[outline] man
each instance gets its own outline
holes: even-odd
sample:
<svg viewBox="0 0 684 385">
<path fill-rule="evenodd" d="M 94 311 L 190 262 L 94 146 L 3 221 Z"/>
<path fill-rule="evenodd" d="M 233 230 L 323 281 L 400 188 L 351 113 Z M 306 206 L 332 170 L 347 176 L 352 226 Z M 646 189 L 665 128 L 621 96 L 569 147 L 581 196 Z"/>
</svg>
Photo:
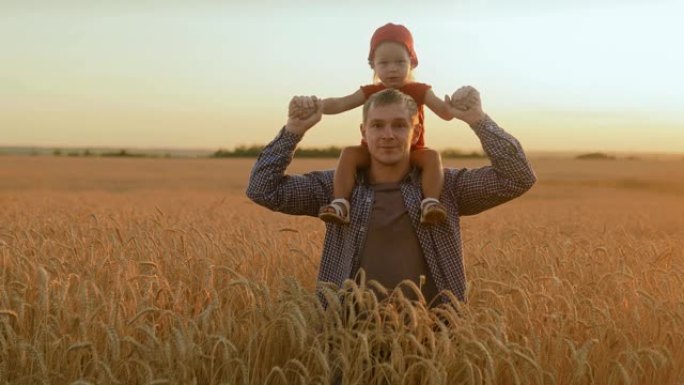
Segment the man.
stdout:
<svg viewBox="0 0 684 385">
<path fill-rule="evenodd" d="M 417 122 L 417 108 L 412 98 L 394 89 L 389 89 L 375 94 L 364 104 L 361 132 L 371 155 L 371 164 L 368 170 L 360 170 L 352 197 L 350 225 L 327 224 L 323 253 L 318 276 L 319 283 L 330 282 L 339 286 L 348 278 L 354 278 L 359 269 L 365 269 L 367 279 L 374 279 L 390 289 L 407 278 L 419 284 L 421 275 L 425 279 L 421 289 L 426 300 L 431 301 L 440 291 L 449 290 L 461 301 L 465 301 L 465 281 L 459 219 L 460 215 L 473 215 L 515 198 L 531 188 L 536 179 L 517 140 L 503 130 L 483 112 L 479 94 L 473 87 L 462 87 L 445 100 L 453 116 L 467 123 L 479 138 L 493 165 L 471 170 L 444 168 L 445 183 L 440 201 L 447 207 L 448 217 L 446 223 L 434 226 L 420 224 L 420 203 L 422 199 L 420 171 L 410 165 L 410 149 L 422 128 Z M 310 105 L 316 112 L 305 120 L 291 115 L 277 136 L 263 151 L 254 165 L 246 194 L 254 201 L 272 210 L 294 215 L 318 216 L 319 207 L 329 202 L 333 194 L 333 171 L 315 171 L 301 175 L 286 175 L 285 171 L 291 160 L 296 146 L 306 132 L 322 118 L 322 102 L 315 97 L 294 97 L 289 107 Z"/>
</svg>

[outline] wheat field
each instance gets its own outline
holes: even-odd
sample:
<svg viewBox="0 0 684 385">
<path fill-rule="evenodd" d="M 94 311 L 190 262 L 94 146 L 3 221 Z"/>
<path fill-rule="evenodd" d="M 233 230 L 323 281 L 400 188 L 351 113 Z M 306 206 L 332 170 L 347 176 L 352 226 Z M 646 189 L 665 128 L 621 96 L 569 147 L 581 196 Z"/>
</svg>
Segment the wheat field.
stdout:
<svg viewBox="0 0 684 385">
<path fill-rule="evenodd" d="M 428 310 L 423 303 L 412 303 L 399 295 L 379 304 L 364 284 L 349 283 L 343 290 L 325 292 L 331 306 L 323 311 L 313 293 L 324 228 L 317 219 L 276 214 L 254 205 L 243 195 L 252 160 L 184 159 L 126 159 L 0 156 L 0 384 L 329 384 L 335 379 L 344 384 L 684 384 L 684 168 L 681 160 L 580 161 L 571 159 L 535 158 L 532 162 L 540 182 L 525 196 L 477 216 L 463 218 L 464 253 L 469 285 L 468 303 Z M 291 172 L 333 167 L 335 160 L 294 160 Z M 447 165 L 473 168 L 484 163 L 476 160 L 448 160 Z"/>
</svg>

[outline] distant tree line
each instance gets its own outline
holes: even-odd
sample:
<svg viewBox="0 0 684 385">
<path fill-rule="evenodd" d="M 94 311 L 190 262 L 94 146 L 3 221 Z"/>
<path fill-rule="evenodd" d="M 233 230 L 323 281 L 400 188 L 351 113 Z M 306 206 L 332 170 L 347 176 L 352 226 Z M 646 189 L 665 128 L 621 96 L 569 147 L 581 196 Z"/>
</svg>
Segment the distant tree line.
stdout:
<svg viewBox="0 0 684 385">
<path fill-rule="evenodd" d="M 170 153 L 162 154 L 152 154 L 141 152 L 134 152 L 124 149 L 102 152 L 87 150 L 69 150 L 53 149 L 52 156 L 87 157 L 118 157 L 122 158 L 126 157 L 141 158 L 158 158 L 162 157 L 169 158 L 174 156 Z M 255 158 L 263 151 L 264 145 L 252 145 L 250 146 L 242 145 L 236 147 L 232 150 L 220 149 L 210 154 L 204 155 L 198 155 L 198 157 L 225 158 Z M 297 148 L 294 155 L 299 158 L 338 158 L 342 150 L 342 147 L 332 146 L 320 148 Z M 474 151 L 467 152 L 456 149 L 448 149 L 441 151 L 442 158 L 485 158 L 484 154 L 480 152 Z"/>
<path fill-rule="evenodd" d="M 585 160 L 614 160 L 616 156 L 612 156 L 601 152 L 593 152 L 591 153 L 581 154 L 577 156 L 576 155 L 576 159 Z"/>
<path fill-rule="evenodd" d="M 107 157 L 152 157 L 151 155 L 142 153 L 131 153 L 124 149 L 121 150 L 112 152 L 105 152 L 101 154 L 100 155 L 100 156 Z"/>
<path fill-rule="evenodd" d="M 64 152 L 60 149 L 54 149 L 52 155 L 55 156 L 84 157 L 90 157 L 94 156 L 105 157 L 123 157 L 146 158 L 171 157 L 171 154 L 158 155 L 136 152 L 136 153 L 123 149 L 115 151 L 99 152 L 93 152 L 88 149 L 81 151 L 69 150 L 71 151 Z"/>
<path fill-rule="evenodd" d="M 260 154 L 264 147 L 259 145 L 245 146 L 243 145 L 231 150 L 220 149 L 213 153 L 211 157 L 220 158 L 251 158 L 256 157 Z M 335 146 L 321 148 L 298 148 L 295 152 L 295 156 L 301 158 L 338 158 L 343 148 Z M 443 158 L 485 158 L 484 154 L 476 151 L 466 152 L 456 149 L 447 149 L 440 152 Z"/>
<path fill-rule="evenodd" d="M 456 149 L 446 149 L 441 151 L 442 158 L 486 158 L 485 154 L 480 152 L 474 151 L 466 152 Z"/>
</svg>

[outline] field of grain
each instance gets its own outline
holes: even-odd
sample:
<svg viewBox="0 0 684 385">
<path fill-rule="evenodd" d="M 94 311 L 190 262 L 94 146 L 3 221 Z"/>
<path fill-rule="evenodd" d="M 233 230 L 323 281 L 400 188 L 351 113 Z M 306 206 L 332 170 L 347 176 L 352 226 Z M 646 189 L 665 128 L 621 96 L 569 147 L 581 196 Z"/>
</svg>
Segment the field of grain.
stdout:
<svg viewBox="0 0 684 385">
<path fill-rule="evenodd" d="M 274 214 L 253 204 L 243 194 L 252 160 L 64 158 L 45 157 L 0 157 L 0 384 L 328 384 L 334 376 L 347 384 L 684 384 L 684 166 L 683 161 L 534 159 L 539 183 L 522 198 L 463 221 L 464 252 L 470 292 L 468 304 L 431 311 L 397 296 L 380 305 L 365 291 L 350 284 L 343 306 L 331 290 L 331 308 L 322 310 L 313 293 L 324 227 L 317 219 Z M 335 160 L 295 160 L 292 171 L 332 167 Z M 476 167 L 483 161 L 449 160 L 448 165 Z"/>
</svg>

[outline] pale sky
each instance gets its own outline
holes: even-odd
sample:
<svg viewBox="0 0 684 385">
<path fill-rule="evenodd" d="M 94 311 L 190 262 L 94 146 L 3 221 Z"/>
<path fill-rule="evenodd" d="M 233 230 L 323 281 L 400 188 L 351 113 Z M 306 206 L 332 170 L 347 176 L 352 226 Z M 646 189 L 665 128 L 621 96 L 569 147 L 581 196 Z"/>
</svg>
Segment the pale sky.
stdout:
<svg viewBox="0 0 684 385">
<path fill-rule="evenodd" d="M 151 0 L 106 2 L 88 1 L 33 2 L 4 0 L 0 6 L 0 146 L 33 145 L 51 147 L 92 146 L 217 149 L 268 142 L 285 122 L 289 98 L 294 95 L 342 96 L 371 81 L 372 73 L 366 61 L 370 37 L 376 28 L 388 22 L 404 24 L 412 31 L 420 63 L 414 74 L 417 81 L 431 84 L 437 96 L 450 93 L 466 83 L 480 89 L 485 111 L 522 142 L 528 151 L 627 151 L 684 153 L 684 52 L 682 48 L 684 1 L 550 0 L 382 1 L 348 0 L 332 5 L 322 1 L 259 2 L 260 6 L 218 1 L 190 2 Z M 359 109 L 326 117 L 304 138 L 303 146 L 346 145 L 359 143 Z M 475 136 L 462 122 L 444 122 L 426 110 L 426 145 L 436 148 L 480 149 Z"/>
</svg>

